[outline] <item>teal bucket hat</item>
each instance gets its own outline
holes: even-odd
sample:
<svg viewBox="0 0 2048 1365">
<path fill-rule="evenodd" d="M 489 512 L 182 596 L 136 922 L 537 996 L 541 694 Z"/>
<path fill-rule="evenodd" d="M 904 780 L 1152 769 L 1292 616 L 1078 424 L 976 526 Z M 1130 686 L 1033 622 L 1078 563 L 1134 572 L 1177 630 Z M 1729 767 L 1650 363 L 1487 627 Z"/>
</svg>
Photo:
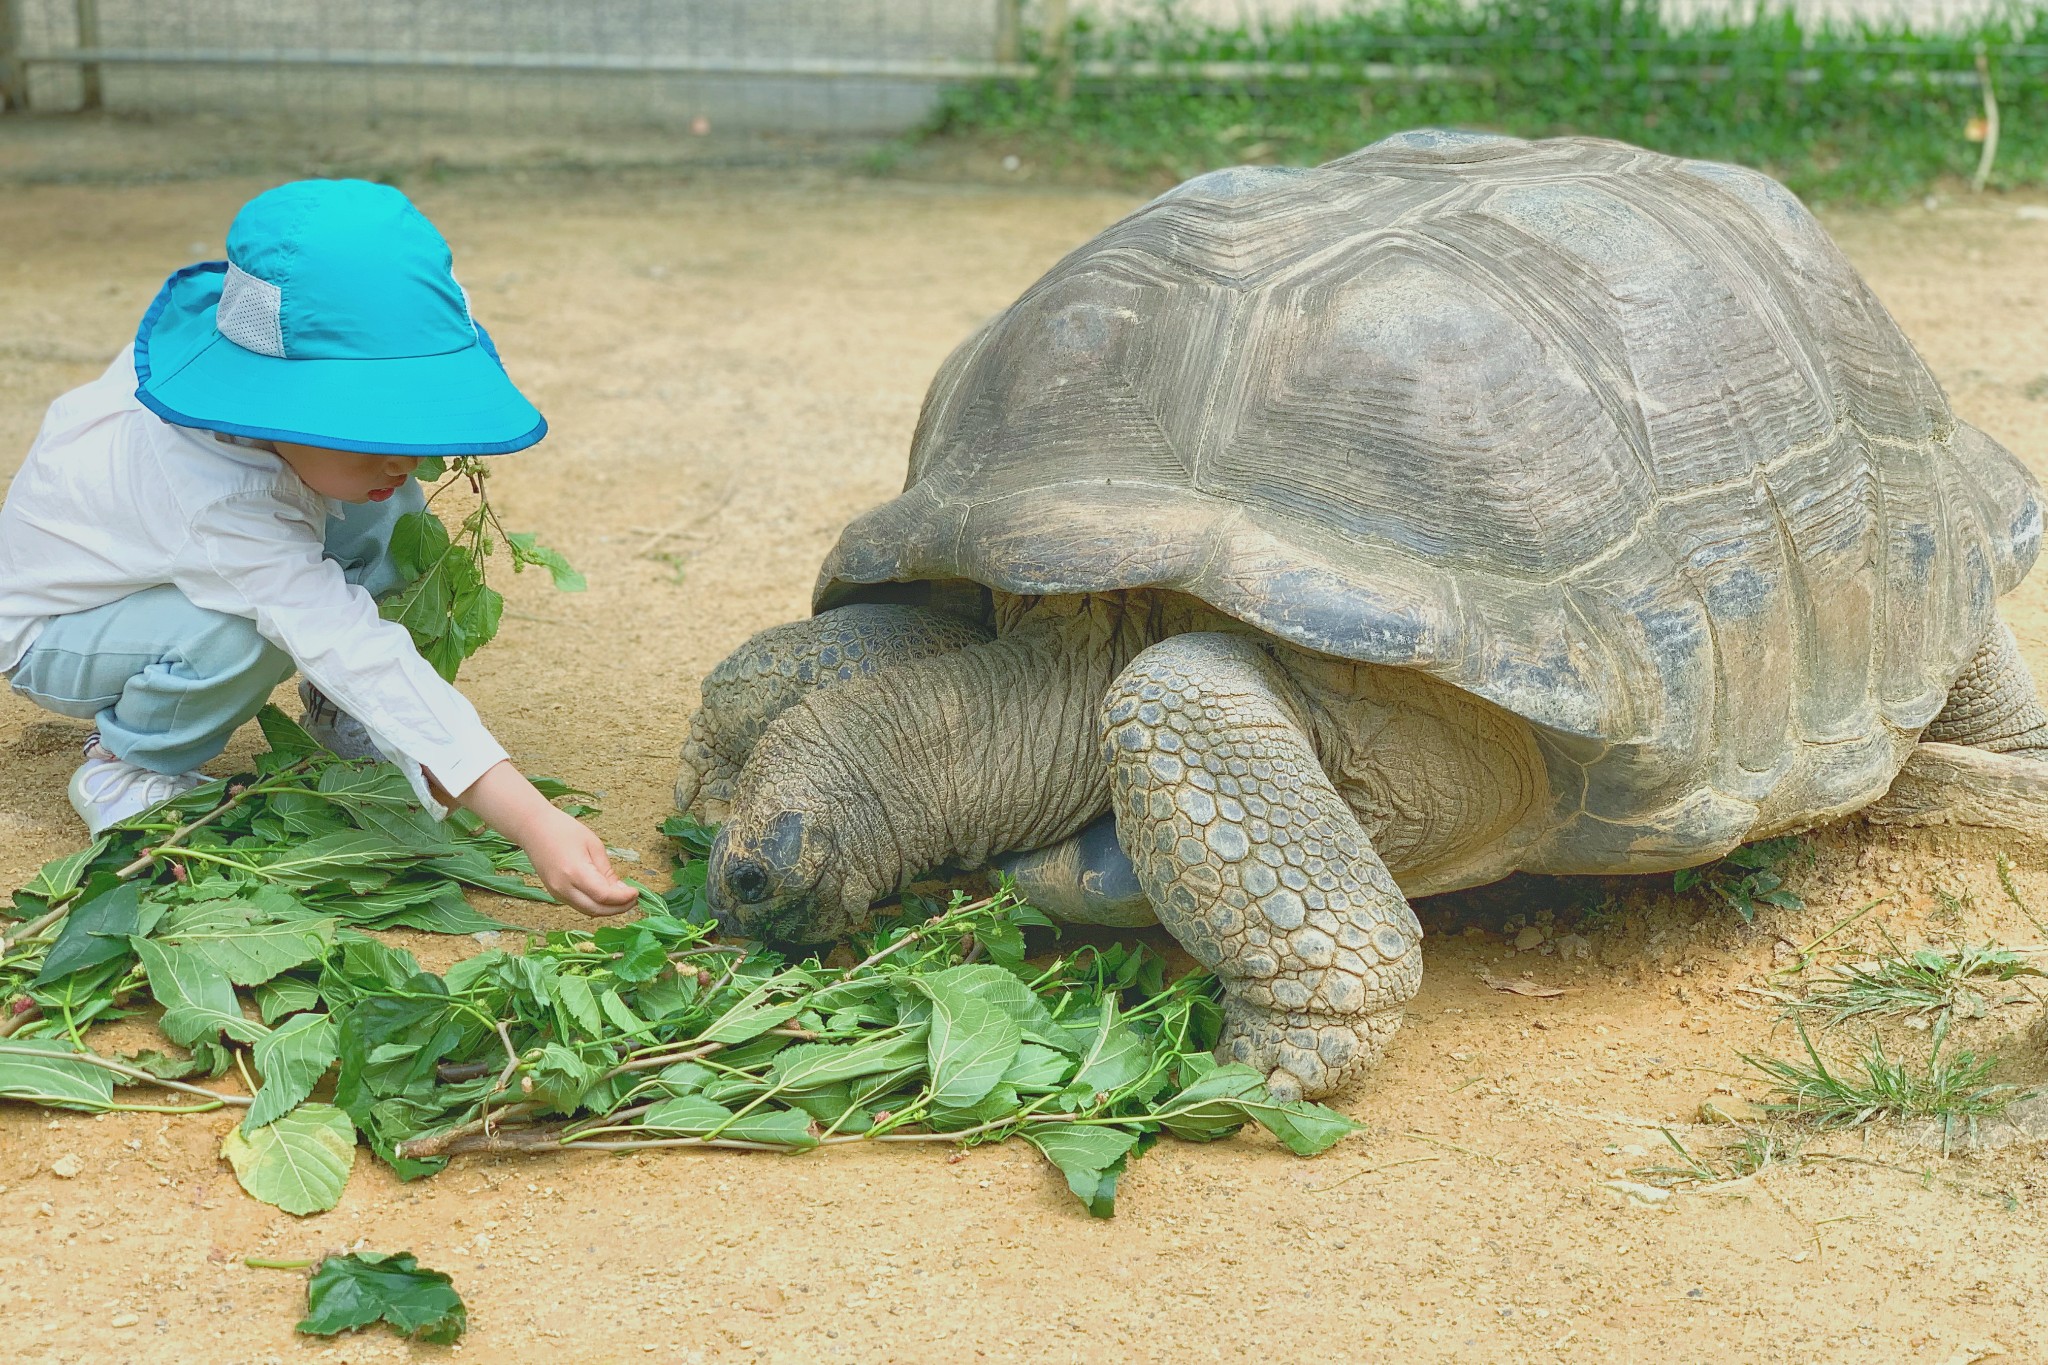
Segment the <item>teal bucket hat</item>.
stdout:
<svg viewBox="0 0 2048 1365">
<path fill-rule="evenodd" d="M 467 297 L 451 272 L 451 251 L 440 233 L 396 188 L 355 180 L 307 180 L 287 184 L 253 198 L 236 216 L 227 241 L 227 260 L 186 266 L 168 279 L 140 323 L 134 349 L 138 401 L 168 422 L 227 434 L 375 454 L 414 455 L 490 455 L 526 449 L 546 435 L 546 422 L 510 381 L 487 333 L 470 316 Z"/>
</svg>

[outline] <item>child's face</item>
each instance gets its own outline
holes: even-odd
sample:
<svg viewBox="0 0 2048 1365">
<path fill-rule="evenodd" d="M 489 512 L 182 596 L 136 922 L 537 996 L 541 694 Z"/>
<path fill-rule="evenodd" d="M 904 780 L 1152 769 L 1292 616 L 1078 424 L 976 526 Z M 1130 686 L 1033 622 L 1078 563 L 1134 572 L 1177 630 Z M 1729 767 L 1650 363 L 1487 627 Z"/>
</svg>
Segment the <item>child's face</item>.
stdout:
<svg viewBox="0 0 2048 1365">
<path fill-rule="evenodd" d="M 412 456 L 376 455 L 291 444 L 279 441 L 274 443 L 280 457 L 313 491 L 351 503 L 381 502 L 389 498 L 417 468 L 421 458 Z"/>
</svg>

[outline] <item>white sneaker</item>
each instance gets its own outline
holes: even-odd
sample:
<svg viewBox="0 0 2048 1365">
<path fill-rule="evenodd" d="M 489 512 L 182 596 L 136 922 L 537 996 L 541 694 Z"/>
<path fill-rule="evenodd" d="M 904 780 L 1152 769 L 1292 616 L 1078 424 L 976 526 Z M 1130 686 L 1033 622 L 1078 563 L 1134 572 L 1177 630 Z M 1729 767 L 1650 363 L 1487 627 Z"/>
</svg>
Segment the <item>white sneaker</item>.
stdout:
<svg viewBox="0 0 2048 1365">
<path fill-rule="evenodd" d="M 382 760 L 383 756 L 360 721 L 339 708 L 308 681 L 301 678 L 297 688 L 304 708 L 299 724 L 315 740 L 338 757 L 351 760 L 363 759 Z"/>
<path fill-rule="evenodd" d="M 116 757 L 101 744 L 98 732 L 91 733 L 84 745 L 84 762 L 75 772 L 68 786 L 69 800 L 94 837 L 109 826 L 134 817 L 210 780 L 200 773 L 165 774 L 138 767 Z"/>
</svg>

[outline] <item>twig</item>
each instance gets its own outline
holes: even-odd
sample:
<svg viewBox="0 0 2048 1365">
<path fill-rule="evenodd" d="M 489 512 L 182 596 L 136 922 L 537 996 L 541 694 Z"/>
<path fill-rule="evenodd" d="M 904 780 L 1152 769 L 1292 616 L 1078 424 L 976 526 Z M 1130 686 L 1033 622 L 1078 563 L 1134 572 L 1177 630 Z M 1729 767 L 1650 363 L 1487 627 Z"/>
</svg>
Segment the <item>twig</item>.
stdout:
<svg viewBox="0 0 2048 1365">
<path fill-rule="evenodd" d="M 995 896 L 987 898 L 948 912 L 929 921 L 904 935 L 886 947 L 877 951 L 845 972 L 841 980 L 847 980 L 922 938 L 944 922 L 986 907 L 994 902 Z"/>
<path fill-rule="evenodd" d="M 649 538 L 635 553 L 636 558 L 646 558 L 664 541 L 683 532 L 710 521 L 732 501 L 737 492 L 737 483 L 729 485 L 724 493 L 708 507 L 651 534 Z"/>
<path fill-rule="evenodd" d="M 682 1052 L 664 1053 L 634 1059 L 616 1066 L 600 1078 L 600 1082 L 618 1075 L 651 1070 L 659 1070 L 678 1063 L 700 1060 L 729 1046 L 722 1042 L 711 1042 Z"/>
<path fill-rule="evenodd" d="M 508 1024 L 504 1019 L 496 1022 L 496 1032 L 506 1052 L 507 1060 L 495 1083 L 494 1092 L 501 1092 L 505 1090 L 511 1078 L 519 1070 L 520 1058 L 509 1036 Z"/>
<path fill-rule="evenodd" d="M 1860 909 L 1836 925 L 1831 929 L 1798 951 L 1798 955 L 1803 960 L 1823 943 L 1836 935 L 1890 899 L 1890 896 L 1879 896 L 1874 900 L 1866 900 Z"/>
<path fill-rule="evenodd" d="M 494 1130 L 521 1120 L 535 1108 L 531 1103 L 519 1102 L 430 1136 L 400 1142 L 394 1146 L 394 1155 L 407 1159 L 421 1159 L 447 1154 L 452 1146 L 457 1150 L 476 1150 L 456 1145 L 475 1135 L 496 1136 Z"/>
<path fill-rule="evenodd" d="M 564 1141 L 558 1130 L 545 1133 L 535 1132 L 468 1134 L 434 1154 L 454 1155 L 509 1152 L 540 1153 L 577 1150 L 626 1151 L 675 1147 L 692 1147 L 787 1153 L 798 1149 L 786 1146 L 720 1138 L 711 1139 L 683 1137 L 614 1142 Z"/>
<path fill-rule="evenodd" d="M 1490 1162 L 1498 1166 L 1505 1166 L 1509 1164 L 1501 1157 L 1456 1144 L 1419 1131 L 1410 1130 L 1404 1132 L 1403 1136 Z"/>
<path fill-rule="evenodd" d="M 1362 1169 L 1338 1180 L 1329 1185 L 1308 1189 L 1306 1193 L 1317 1194 L 1326 1193 L 1365 1176 L 1382 1172 L 1404 1166 L 1438 1162 L 1440 1158 L 1429 1156 L 1404 1159 Z"/>
</svg>

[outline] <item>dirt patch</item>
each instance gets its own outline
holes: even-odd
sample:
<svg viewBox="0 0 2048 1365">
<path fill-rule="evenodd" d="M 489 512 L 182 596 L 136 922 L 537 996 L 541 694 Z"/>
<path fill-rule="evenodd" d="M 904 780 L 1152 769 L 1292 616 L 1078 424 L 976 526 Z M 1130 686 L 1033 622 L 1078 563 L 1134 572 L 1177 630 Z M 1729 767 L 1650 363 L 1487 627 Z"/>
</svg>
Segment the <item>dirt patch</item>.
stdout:
<svg viewBox="0 0 2048 1365">
<path fill-rule="evenodd" d="M 1386 1066 L 1340 1104 L 1372 1125 L 1367 1136 L 1308 1163 L 1255 1136 L 1203 1148 L 1168 1142 L 1133 1167 L 1113 1222 L 1091 1222 L 1028 1149 L 855 1152 L 800 1158 L 666 1154 L 465 1160 L 430 1181 L 404 1186 L 365 1158 L 338 1210 L 303 1222 L 248 1201 L 215 1155 L 227 1116 L 64 1116 L 0 1107 L 0 1323 L 21 1360 L 241 1361 L 439 1357 L 381 1337 L 331 1348 L 292 1337 L 300 1280 L 242 1266 L 244 1256 L 297 1257 L 360 1242 L 453 1272 L 472 1309 L 469 1359 L 562 1361 L 1347 1359 L 1968 1361 L 1994 1342 L 2018 1360 L 2048 1355 L 2041 1202 L 2048 1170 L 2032 1147 L 1945 1162 L 1881 1138 L 1831 1137 L 1807 1149 L 1851 1158 L 1782 1166 L 1722 1191 L 1644 1204 L 1604 1183 L 1657 1160 L 1661 1124 L 1703 1149 L 1721 1138 L 1688 1122 L 1719 1086 L 1754 1095 L 1736 1053 L 1791 1048 L 1752 987 L 1773 967 L 1776 937 L 1802 946 L 1875 896 L 1891 897 L 1842 937 L 1965 930 L 2029 944 L 2042 936 L 2003 901 L 1988 838 L 1890 834 L 1855 824 L 1821 835 L 1790 875 L 1810 906 L 1744 925 L 1712 898 L 1673 896 L 1665 878 L 1514 882 L 1424 904 L 1428 977 Z M 459 178 L 408 187 L 456 244 L 458 273 L 554 432 L 537 452 L 506 460 L 496 489 L 507 520 L 564 549 L 591 579 L 586 595 L 556 596 L 533 574 L 512 583 L 503 640 L 469 666 L 466 689 L 521 763 L 604 791 L 603 836 L 656 864 L 674 759 L 700 675 L 749 632 L 802 613 L 817 566 L 844 520 L 896 491 L 923 386 L 950 347 L 1071 247 L 1134 205 L 1131 195 L 951 188 L 794 173 Z M 0 469 L 12 468 L 50 398 L 98 372 L 170 269 L 219 249 L 232 210 L 266 182 L 221 178 L 168 185 L 29 186 L 0 198 Z M 2048 224 L 1996 200 L 1828 220 L 1969 417 L 2048 473 Z M 0 884 L 79 841 L 62 793 L 80 728 L 0 697 Z M 1973 1046 L 2000 1048 L 2020 1082 L 2039 1074 L 2042 1041 L 2032 1011 L 2002 1008 L 1970 1027 Z M 2048 677 L 2048 575 L 2037 575 L 2007 606 L 2037 676 Z M 2020 891 L 2048 908 L 2048 859 L 2016 847 Z M 1485 976 L 1568 988 L 1549 999 L 1489 988 Z M 496 912 L 561 925 L 567 914 L 501 905 Z"/>
</svg>

